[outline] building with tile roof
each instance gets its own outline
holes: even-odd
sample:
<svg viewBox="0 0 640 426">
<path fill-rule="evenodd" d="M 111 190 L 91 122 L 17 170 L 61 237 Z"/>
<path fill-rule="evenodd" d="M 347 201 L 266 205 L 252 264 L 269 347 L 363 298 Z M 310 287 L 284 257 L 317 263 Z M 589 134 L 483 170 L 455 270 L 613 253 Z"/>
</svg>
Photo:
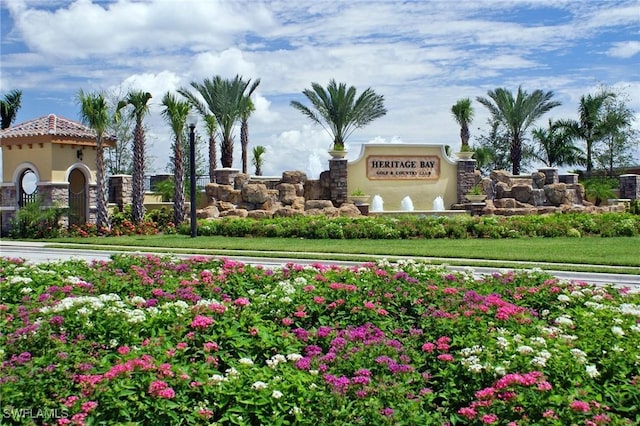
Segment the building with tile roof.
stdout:
<svg viewBox="0 0 640 426">
<path fill-rule="evenodd" d="M 2 182 L 0 188 L 0 213 L 2 234 L 6 233 L 15 214 L 22 206 L 39 198 L 43 206 L 57 205 L 70 210 L 65 220 L 69 224 L 75 223 L 83 224 L 94 220 L 96 190 L 95 169 L 97 153 L 96 134 L 94 130 L 76 121 L 50 114 L 45 116 L 24 122 L 0 131 L 0 147 L 2 151 Z M 102 141 L 105 147 L 115 146 L 116 138 L 108 136 Z"/>
</svg>

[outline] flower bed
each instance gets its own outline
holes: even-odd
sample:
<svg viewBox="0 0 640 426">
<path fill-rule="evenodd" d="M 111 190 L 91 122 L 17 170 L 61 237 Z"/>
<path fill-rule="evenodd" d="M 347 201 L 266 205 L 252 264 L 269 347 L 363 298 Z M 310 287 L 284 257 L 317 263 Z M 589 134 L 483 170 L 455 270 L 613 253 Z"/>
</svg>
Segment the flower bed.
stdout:
<svg viewBox="0 0 640 426">
<path fill-rule="evenodd" d="M 28 266 L 19 260 L 0 258 L 0 323 L 2 422 L 10 424 L 152 424 L 324 425 L 328 424 L 401 425 L 482 424 L 616 425 L 640 423 L 640 293 L 627 289 L 561 282 L 539 271 L 497 274 L 479 279 L 419 262 L 365 264 L 357 268 L 316 265 L 309 267 L 291 264 L 275 271 L 230 261 L 195 258 L 185 261 L 154 257 L 117 256 L 112 262 L 87 263 L 78 261 Z"/>
</svg>

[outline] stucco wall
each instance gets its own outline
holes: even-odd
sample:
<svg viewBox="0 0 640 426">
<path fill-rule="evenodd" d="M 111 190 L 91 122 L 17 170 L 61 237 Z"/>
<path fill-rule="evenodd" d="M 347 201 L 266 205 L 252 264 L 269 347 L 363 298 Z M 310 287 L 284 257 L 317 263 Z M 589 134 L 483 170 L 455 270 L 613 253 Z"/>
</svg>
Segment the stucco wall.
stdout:
<svg viewBox="0 0 640 426">
<path fill-rule="evenodd" d="M 354 190 L 359 189 L 372 197 L 377 194 L 382 197 L 385 211 L 402 210 L 401 203 L 402 199 L 408 195 L 411 199 L 415 210 L 432 210 L 434 199 L 439 196 L 443 197 L 445 208 L 449 209 L 452 204 L 457 202 L 457 162 L 446 155 L 444 145 L 424 144 L 364 144 L 357 159 L 348 163 L 348 188 L 347 192 L 350 196 Z M 407 178 L 399 179 L 392 176 L 383 176 L 373 179 L 367 175 L 367 160 L 370 156 L 395 158 L 431 156 L 437 157 L 439 161 L 439 172 L 437 178 Z"/>
</svg>

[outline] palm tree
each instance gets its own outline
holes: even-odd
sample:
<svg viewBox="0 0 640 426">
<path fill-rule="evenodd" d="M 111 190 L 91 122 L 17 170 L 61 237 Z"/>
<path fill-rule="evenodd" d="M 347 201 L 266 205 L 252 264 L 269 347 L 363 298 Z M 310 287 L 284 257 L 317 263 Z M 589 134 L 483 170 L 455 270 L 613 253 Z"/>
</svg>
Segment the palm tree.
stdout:
<svg viewBox="0 0 640 426">
<path fill-rule="evenodd" d="M 241 126 L 240 133 L 242 152 L 242 173 L 247 173 L 248 137 L 248 119 L 255 109 L 255 107 L 250 97 L 260 83 L 260 78 L 251 85 L 243 96 L 240 102 L 240 112 Z"/>
<path fill-rule="evenodd" d="M 211 115 L 215 116 L 221 131 L 221 159 L 222 167 L 233 167 L 233 127 L 240 117 L 242 100 L 252 80 L 245 82 L 238 74 L 233 80 L 225 79 L 217 75 L 212 79 L 205 79 L 203 83 L 191 82 L 191 86 L 195 89 L 199 96 L 184 88 L 180 89 L 179 93 L 187 98 L 194 108 L 204 117 Z M 253 84 L 251 92 L 258 86 L 259 80 Z"/>
<path fill-rule="evenodd" d="M 527 129 L 539 118 L 547 112 L 562 103 L 552 100 L 554 95 L 552 91 L 544 92 L 540 90 L 536 90 L 530 94 L 518 87 L 518 91 L 515 100 L 512 93 L 503 87 L 488 92 L 488 98 L 478 96 L 476 100 L 486 107 L 491 114 L 494 121 L 506 129 L 510 142 L 510 156 L 512 167 L 512 174 L 516 175 L 520 174 L 520 167 L 522 159 L 522 147 Z"/>
<path fill-rule="evenodd" d="M 255 168 L 255 176 L 262 176 L 262 167 L 264 163 L 264 159 L 263 156 L 266 152 L 266 148 L 260 145 L 253 148 L 252 153 L 253 157 L 252 162 Z"/>
<path fill-rule="evenodd" d="M 469 98 L 459 100 L 451 107 L 451 111 L 456 122 L 460 127 L 461 147 L 461 151 L 468 150 L 468 143 L 470 138 L 469 125 L 473 121 L 474 111 Z"/>
<path fill-rule="evenodd" d="M 136 225 L 142 221 L 144 214 L 144 184 L 145 162 L 145 132 L 143 124 L 144 116 L 149 112 L 148 102 L 152 97 L 150 93 L 141 91 L 134 90 L 129 92 L 126 99 L 119 102 L 117 106 L 117 115 L 121 109 L 131 105 L 130 117 L 135 118 L 136 125 L 134 129 L 133 150 L 133 166 L 132 189 L 132 220 Z"/>
<path fill-rule="evenodd" d="M 571 134 L 573 138 L 584 140 L 586 144 L 586 176 L 590 177 L 592 173 L 593 165 L 592 157 L 594 144 L 605 136 L 607 131 L 602 112 L 607 99 L 611 98 L 615 98 L 615 93 L 604 91 L 595 95 L 590 94 L 581 97 L 579 105 L 579 120 L 565 120 L 559 121 L 558 125 L 563 128 Z"/>
<path fill-rule="evenodd" d="M 569 133 L 557 125 L 557 123 L 549 119 L 547 128 L 539 128 L 533 129 L 531 133 L 533 140 L 539 143 L 539 149 L 534 153 L 534 157 L 542 162 L 548 167 L 583 164 L 584 160 L 582 151 L 572 143 L 572 138 Z"/>
<path fill-rule="evenodd" d="M 15 89 L 4 95 L 4 99 L 0 100 L 1 129 L 5 129 L 11 126 L 15 119 L 18 111 L 21 107 L 21 102 L 22 90 Z"/>
<path fill-rule="evenodd" d="M 312 89 L 306 89 L 302 92 L 312 105 L 312 109 L 297 101 L 291 101 L 291 106 L 298 110 L 309 118 L 315 123 L 321 125 L 333 138 L 333 148 L 337 150 L 343 150 L 345 141 L 353 131 L 366 125 L 376 119 L 385 115 L 387 111 L 384 106 L 384 97 L 375 93 L 372 88 L 367 88 L 356 100 L 356 89 L 351 85 L 348 89 L 345 83 L 337 83 L 332 78 L 326 90 L 317 83 L 312 83 Z"/>
<path fill-rule="evenodd" d="M 175 225 L 182 223 L 185 217 L 185 206 L 184 183 L 185 177 L 183 151 L 182 147 L 183 143 L 182 139 L 185 132 L 185 127 L 190 108 L 189 102 L 179 100 L 172 94 L 168 92 L 164 96 L 162 102 L 164 109 L 161 111 L 163 116 L 171 127 L 174 135 L 173 152 L 174 185 L 173 208 L 174 212 L 173 221 Z"/>
<path fill-rule="evenodd" d="M 80 90 L 78 94 L 78 99 L 81 109 L 80 115 L 81 121 L 96 132 L 96 182 L 97 186 L 96 209 L 96 224 L 98 229 L 103 228 L 109 229 L 110 227 L 107 206 L 107 198 L 105 178 L 104 147 L 103 142 L 106 130 L 110 122 L 108 103 L 102 93 L 86 93 Z"/>
<path fill-rule="evenodd" d="M 215 176 L 214 172 L 217 167 L 217 157 L 216 140 L 215 135 L 217 128 L 217 121 L 214 115 L 209 114 L 204 116 L 204 122 L 205 128 L 207 132 L 209 143 L 209 176 L 210 182 L 215 182 Z"/>
</svg>

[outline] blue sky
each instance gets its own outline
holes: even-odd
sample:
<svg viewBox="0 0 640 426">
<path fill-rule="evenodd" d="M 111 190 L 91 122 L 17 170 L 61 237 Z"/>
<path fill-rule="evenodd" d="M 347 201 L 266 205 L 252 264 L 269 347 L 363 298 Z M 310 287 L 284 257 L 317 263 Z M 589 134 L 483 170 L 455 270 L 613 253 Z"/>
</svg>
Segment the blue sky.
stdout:
<svg viewBox="0 0 640 426">
<path fill-rule="evenodd" d="M 359 92 L 369 87 L 385 97 L 388 114 L 353 134 L 347 142 L 350 160 L 358 156 L 362 142 L 441 143 L 459 147 L 459 130 L 450 113 L 450 108 L 459 98 L 483 96 L 495 88 L 553 91 L 562 104 L 535 125 L 544 126 L 549 118 L 576 118 L 580 96 L 595 92 L 600 84 L 621 89 L 629 95 L 629 106 L 640 114 L 640 1 L 486 0 L 433 1 L 359 0 L 175 0 L 117 1 L 1 0 L 0 93 L 20 88 L 24 99 L 16 123 L 52 113 L 77 120 L 80 112 L 76 100 L 78 90 L 123 93 L 132 88 L 152 92 L 147 138 L 154 172 L 165 172 L 171 144 L 170 128 L 160 117 L 162 95 L 215 75 L 262 79 L 254 100 L 257 109 L 250 120 L 250 144 L 266 146 L 264 175 L 279 175 L 286 170 L 302 170 L 315 178 L 327 165 L 331 137 L 288 104 L 294 99 L 304 101 L 300 93 L 314 81 L 326 86 L 331 78 L 355 86 Z M 471 127 L 472 137 L 488 131 L 486 109 L 474 101 L 476 117 Z M 240 152 L 234 156 L 234 166 L 240 168 Z"/>
</svg>

